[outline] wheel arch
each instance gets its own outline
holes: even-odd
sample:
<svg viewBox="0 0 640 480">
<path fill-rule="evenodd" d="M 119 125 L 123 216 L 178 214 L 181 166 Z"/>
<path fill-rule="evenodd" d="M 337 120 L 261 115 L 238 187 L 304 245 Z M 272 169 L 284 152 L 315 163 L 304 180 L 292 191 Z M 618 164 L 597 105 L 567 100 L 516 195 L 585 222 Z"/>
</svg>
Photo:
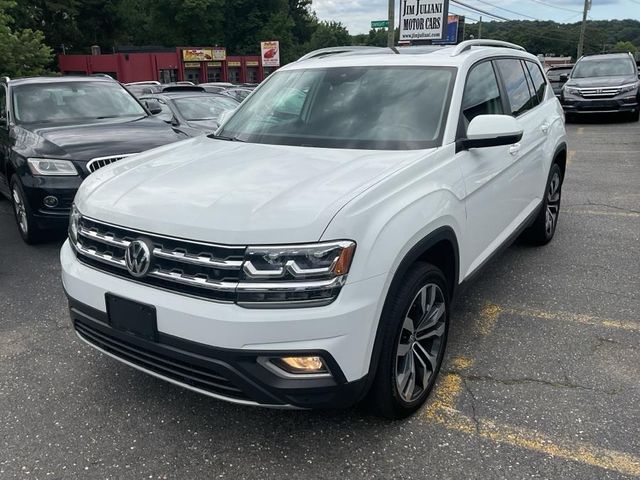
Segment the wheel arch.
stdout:
<svg viewBox="0 0 640 480">
<path fill-rule="evenodd" d="M 567 149 L 567 145 L 565 142 L 561 142 L 556 148 L 554 152 L 552 164 L 557 162 L 560 167 L 562 174 L 562 179 L 566 178 L 565 177 L 568 150 Z"/>
<path fill-rule="evenodd" d="M 442 270 L 447 280 L 448 298 L 452 299 L 459 282 L 459 275 L 460 263 L 458 239 L 452 227 L 448 226 L 443 226 L 436 229 L 417 242 L 405 255 L 400 262 L 394 273 L 385 297 L 380 318 L 377 325 L 375 338 L 369 365 L 367 386 L 363 392 L 368 392 L 369 388 L 373 382 L 377 372 L 383 337 L 380 319 L 384 316 L 390 304 L 390 299 L 400 286 L 403 278 L 412 266 L 418 262 L 425 262 L 433 264 Z"/>
</svg>

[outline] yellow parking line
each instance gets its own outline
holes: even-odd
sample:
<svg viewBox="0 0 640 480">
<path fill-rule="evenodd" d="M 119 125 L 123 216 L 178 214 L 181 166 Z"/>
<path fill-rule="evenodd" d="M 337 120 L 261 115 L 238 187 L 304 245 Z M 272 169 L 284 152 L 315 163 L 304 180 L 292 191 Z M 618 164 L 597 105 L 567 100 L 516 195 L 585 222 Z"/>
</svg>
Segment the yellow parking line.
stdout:
<svg viewBox="0 0 640 480">
<path fill-rule="evenodd" d="M 477 332 L 484 336 L 488 335 L 492 331 L 499 316 L 502 310 L 499 306 L 491 303 L 486 303 L 483 307 L 480 312 L 479 317 L 475 325 Z"/>
<path fill-rule="evenodd" d="M 566 165 L 568 166 L 572 165 L 576 152 L 576 150 L 569 150 L 567 156 L 567 160 Z"/>
<path fill-rule="evenodd" d="M 569 214 L 590 215 L 605 216 L 624 217 L 628 217 L 635 218 L 640 217 L 640 213 L 634 212 L 628 212 L 608 211 L 586 210 L 574 210 L 568 209 L 564 211 Z"/>
<path fill-rule="evenodd" d="M 455 407 L 462 390 L 462 378 L 459 372 L 470 367 L 474 361 L 464 358 L 457 358 L 452 361 L 453 371 L 443 376 L 426 409 L 426 419 L 442 425 L 449 429 L 478 436 L 497 443 L 511 445 L 555 457 L 573 461 L 628 475 L 640 476 L 640 458 L 624 452 L 596 447 L 587 443 L 564 439 L 560 442 L 557 440 L 533 430 L 502 424 L 485 418 L 472 418 L 459 411 Z"/>
<path fill-rule="evenodd" d="M 578 135 L 582 135 L 584 132 L 584 127 L 580 127 L 577 129 L 577 133 Z"/>
</svg>

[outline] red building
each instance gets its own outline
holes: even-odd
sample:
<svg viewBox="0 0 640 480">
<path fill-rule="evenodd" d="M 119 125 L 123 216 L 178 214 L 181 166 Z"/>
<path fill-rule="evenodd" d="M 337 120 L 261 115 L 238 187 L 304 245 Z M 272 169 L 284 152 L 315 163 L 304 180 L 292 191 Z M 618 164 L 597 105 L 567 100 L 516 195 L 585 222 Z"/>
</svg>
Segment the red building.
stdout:
<svg viewBox="0 0 640 480">
<path fill-rule="evenodd" d="M 259 83 L 276 68 L 262 67 L 261 56 L 227 56 L 225 47 L 179 47 L 172 51 L 142 51 L 142 49 L 126 49 L 113 54 L 83 55 L 58 55 L 59 67 L 62 74 L 88 74 L 105 73 L 124 83 L 155 80 L 165 83 L 188 80 L 197 83 L 212 82 Z"/>
</svg>

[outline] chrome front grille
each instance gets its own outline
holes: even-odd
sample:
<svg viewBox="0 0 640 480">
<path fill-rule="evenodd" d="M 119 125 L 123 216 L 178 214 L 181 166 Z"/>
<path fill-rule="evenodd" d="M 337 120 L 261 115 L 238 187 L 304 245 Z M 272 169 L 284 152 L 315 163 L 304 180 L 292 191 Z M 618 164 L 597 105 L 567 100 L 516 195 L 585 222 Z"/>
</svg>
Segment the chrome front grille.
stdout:
<svg viewBox="0 0 640 480">
<path fill-rule="evenodd" d="M 95 158 L 91 160 L 87 163 L 87 168 L 90 173 L 92 173 L 103 167 L 116 162 L 134 154 L 120 154 L 122 155 Z"/>
<path fill-rule="evenodd" d="M 602 87 L 600 88 L 580 88 L 579 90 L 582 96 L 586 98 L 608 98 L 616 96 L 620 93 L 620 87 Z"/>
<path fill-rule="evenodd" d="M 240 277 L 246 246 L 229 246 L 189 241 L 171 237 L 167 237 L 106 224 L 83 217 L 79 222 L 78 239 L 74 246 L 80 261 L 100 270 L 152 286 L 191 295 L 219 301 L 233 302 Z M 144 238 L 152 247 L 151 263 L 147 274 L 142 278 L 136 278 L 129 273 L 125 259 L 125 252 L 130 243 L 139 238 Z"/>
</svg>

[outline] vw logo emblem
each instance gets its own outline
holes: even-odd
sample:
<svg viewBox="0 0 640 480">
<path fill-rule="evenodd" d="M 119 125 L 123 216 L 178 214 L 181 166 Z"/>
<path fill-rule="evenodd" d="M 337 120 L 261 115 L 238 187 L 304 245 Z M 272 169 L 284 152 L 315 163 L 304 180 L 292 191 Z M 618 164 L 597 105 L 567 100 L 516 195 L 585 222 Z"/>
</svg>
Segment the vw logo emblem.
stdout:
<svg viewBox="0 0 640 480">
<path fill-rule="evenodd" d="M 146 242 L 140 239 L 138 239 L 131 242 L 128 246 L 125 252 L 125 262 L 127 269 L 131 275 L 139 278 L 145 276 L 149 269 L 151 262 L 151 250 Z"/>
</svg>

